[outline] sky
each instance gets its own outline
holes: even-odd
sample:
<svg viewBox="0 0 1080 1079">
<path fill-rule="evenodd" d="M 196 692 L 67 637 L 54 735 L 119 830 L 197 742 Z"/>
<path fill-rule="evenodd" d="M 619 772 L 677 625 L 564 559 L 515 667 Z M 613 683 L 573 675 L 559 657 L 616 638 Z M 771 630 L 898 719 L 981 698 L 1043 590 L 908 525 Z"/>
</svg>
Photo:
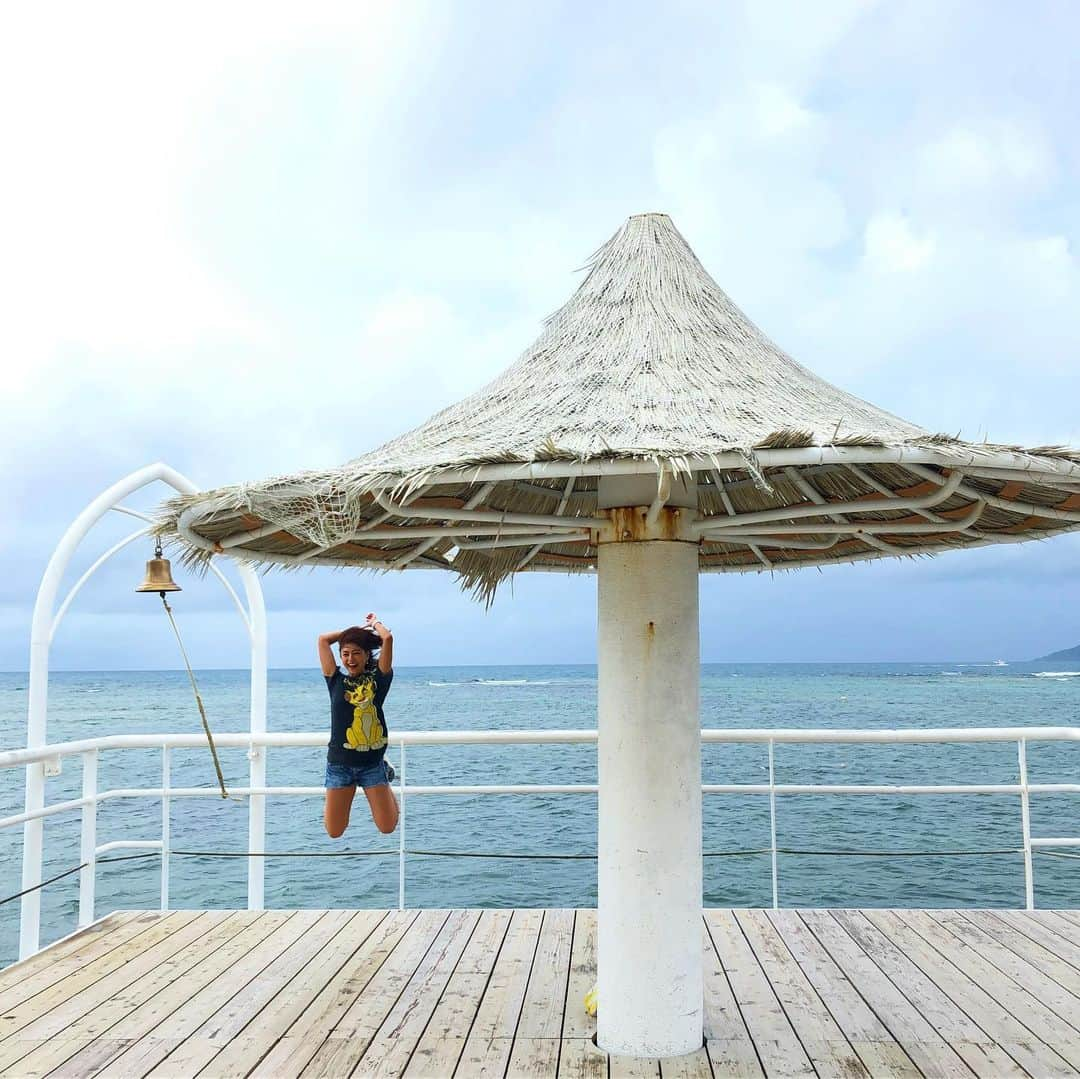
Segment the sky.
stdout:
<svg viewBox="0 0 1080 1079">
<path fill-rule="evenodd" d="M 773 340 L 820 376 L 930 430 L 1025 445 L 1080 444 L 1080 67 L 1080 10 L 1073 3 L 913 2 L 431 3 L 198 4 L 177 10 L 138 3 L 7 5 L 0 17 L 0 122 L 6 153 L 0 180 L 0 493 L 0 669 L 25 670 L 34 595 L 53 548 L 82 507 L 119 478 L 160 459 L 205 488 L 346 462 L 482 386 L 511 363 L 581 280 L 581 265 L 633 212 L 667 211 L 715 279 Z M 702 658 L 709 662 L 1023 659 L 1080 643 L 1080 536 L 909 561 L 880 561 L 794 573 L 703 576 L 701 583 Z M 398 665 L 594 662 L 595 579 L 523 573 L 486 612 L 443 573 L 367 574 L 317 570 L 264 576 L 272 667 L 313 664 L 315 636 L 377 612 L 394 631 Z M 156 598 L 133 594 L 150 547 L 136 543 L 105 565 L 81 592 L 54 638 L 54 669 L 173 668 L 181 662 Z M 246 635 L 223 588 L 178 572 L 177 616 L 196 667 L 245 667 Z M 66 579 L 71 583 L 133 523 L 112 514 L 80 546 Z M 147 509 L 170 493 L 159 484 L 128 501 Z"/>
</svg>

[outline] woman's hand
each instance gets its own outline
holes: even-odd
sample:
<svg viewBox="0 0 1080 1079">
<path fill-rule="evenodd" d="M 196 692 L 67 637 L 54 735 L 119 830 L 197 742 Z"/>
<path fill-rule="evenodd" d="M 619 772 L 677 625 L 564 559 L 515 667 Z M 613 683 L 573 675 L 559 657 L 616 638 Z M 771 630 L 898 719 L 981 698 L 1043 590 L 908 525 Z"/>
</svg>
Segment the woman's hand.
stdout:
<svg viewBox="0 0 1080 1079">
<path fill-rule="evenodd" d="M 368 613 L 364 627 L 378 635 L 382 643 L 378 662 L 379 670 L 388 675 L 392 669 L 393 655 L 393 637 L 391 631 L 378 619 L 374 613 Z"/>
</svg>

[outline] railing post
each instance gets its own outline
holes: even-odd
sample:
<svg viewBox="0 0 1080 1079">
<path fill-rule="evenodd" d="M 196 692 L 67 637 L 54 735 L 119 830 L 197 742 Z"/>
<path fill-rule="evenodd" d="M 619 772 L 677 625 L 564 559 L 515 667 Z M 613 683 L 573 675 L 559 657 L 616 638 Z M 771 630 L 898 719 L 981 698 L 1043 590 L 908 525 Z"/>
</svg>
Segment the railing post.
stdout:
<svg viewBox="0 0 1080 1079">
<path fill-rule="evenodd" d="M 168 794 L 171 784 L 170 750 L 168 746 L 164 746 L 162 760 L 162 807 L 161 856 L 161 880 L 160 907 L 162 911 L 167 911 L 169 907 L 170 832 L 170 800 Z"/>
<path fill-rule="evenodd" d="M 35 606 L 30 656 L 27 748 L 35 749 L 47 744 L 46 734 L 49 646 L 51 627 L 51 607 L 66 559 L 57 566 L 58 558 L 55 553 L 47 569 Z M 40 935 L 40 914 L 43 855 L 43 819 L 27 820 L 24 826 L 22 880 L 22 889 L 25 893 L 21 899 L 19 958 L 25 959 L 39 951 Z M 42 810 L 45 804 L 45 764 L 40 762 L 26 765 L 24 812 L 30 813 Z"/>
<path fill-rule="evenodd" d="M 778 909 L 778 863 L 776 833 L 775 782 L 774 761 L 774 740 L 770 738 L 768 742 L 768 751 L 770 818 L 771 873 L 772 877 L 772 909 Z"/>
<path fill-rule="evenodd" d="M 262 854 L 266 851 L 265 830 L 266 799 L 264 795 L 251 795 L 248 799 L 248 851 Z M 265 908 L 265 857 L 248 857 L 248 874 L 247 905 L 249 910 L 261 910 Z M 253 744 L 249 745 L 249 786 L 253 789 L 265 788 L 266 784 L 266 767 L 267 747 Z"/>
<path fill-rule="evenodd" d="M 241 564 L 240 571 L 244 585 L 248 611 L 251 648 L 251 669 L 249 730 L 252 735 L 263 735 L 267 729 L 267 620 L 264 599 L 257 577 L 252 569 Z M 253 794 L 248 800 L 248 849 L 262 854 L 266 849 L 266 796 Z M 248 858 L 248 909 L 265 909 L 265 858 Z M 249 748 L 249 785 L 253 790 L 266 787 L 268 747 L 251 744 Z"/>
<path fill-rule="evenodd" d="M 1034 910 L 1031 833 L 1030 835 L 1029 795 L 1026 762 L 1026 739 L 1020 738 L 1018 742 L 1019 776 L 1021 791 L 1021 807 L 1023 844 L 1025 875 L 1025 893 L 1026 909 Z"/>
<path fill-rule="evenodd" d="M 82 754 L 82 797 L 87 800 L 82 807 L 80 853 L 80 881 L 78 926 L 84 926 L 94 922 L 96 877 L 96 828 L 98 751 L 94 749 Z"/>
<path fill-rule="evenodd" d="M 399 909 L 403 910 L 405 906 L 405 771 L 406 749 L 403 742 L 400 747 L 399 774 L 398 773 L 399 792 Z"/>
</svg>

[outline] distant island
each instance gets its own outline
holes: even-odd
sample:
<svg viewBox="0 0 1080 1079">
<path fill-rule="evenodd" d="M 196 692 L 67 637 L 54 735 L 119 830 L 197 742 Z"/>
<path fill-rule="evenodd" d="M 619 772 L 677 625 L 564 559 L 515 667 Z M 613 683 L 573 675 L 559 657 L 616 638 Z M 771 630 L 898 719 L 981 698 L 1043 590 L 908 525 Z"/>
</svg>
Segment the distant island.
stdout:
<svg viewBox="0 0 1080 1079">
<path fill-rule="evenodd" d="M 1071 648 L 1055 652 L 1038 658 L 1035 662 L 1062 662 L 1067 661 L 1080 660 L 1080 645 Z"/>
</svg>

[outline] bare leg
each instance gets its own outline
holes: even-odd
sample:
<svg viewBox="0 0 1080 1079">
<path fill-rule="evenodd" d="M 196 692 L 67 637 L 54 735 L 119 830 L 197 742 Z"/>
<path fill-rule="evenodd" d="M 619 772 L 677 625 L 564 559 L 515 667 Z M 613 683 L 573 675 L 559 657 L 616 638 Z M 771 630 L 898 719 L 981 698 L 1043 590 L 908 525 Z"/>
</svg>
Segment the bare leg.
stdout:
<svg viewBox="0 0 1080 1079">
<path fill-rule="evenodd" d="M 363 789 L 370 807 L 373 820 L 380 832 L 387 834 L 392 833 L 397 826 L 399 811 L 398 802 L 389 784 L 380 785 Z"/>
<path fill-rule="evenodd" d="M 355 785 L 342 788 L 326 788 L 324 815 L 324 822 L 327 833 L 332 838 L 339 838 L 345 831 L 349 822 L 351 808 L 356 789 Z"/>
</svg>

